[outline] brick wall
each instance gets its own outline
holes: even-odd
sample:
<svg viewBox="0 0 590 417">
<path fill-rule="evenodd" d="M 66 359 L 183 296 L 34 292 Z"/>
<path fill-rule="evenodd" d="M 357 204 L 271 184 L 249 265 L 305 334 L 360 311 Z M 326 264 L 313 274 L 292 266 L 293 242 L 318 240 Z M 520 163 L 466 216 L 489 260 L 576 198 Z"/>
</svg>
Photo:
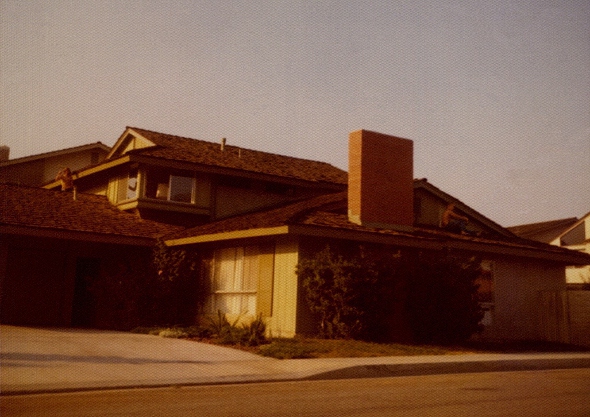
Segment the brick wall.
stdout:
<svg viewBox="0 0 590 417">
<path fill-rule="evenodd" d="M 349 141 L 349 186 L 348 190 L 349 218 L 355 223 L 373 227 L 412 226 L 414 221 L 413 208 L 413 141 L 364 130 L 350 132 Z"/>
</svg>

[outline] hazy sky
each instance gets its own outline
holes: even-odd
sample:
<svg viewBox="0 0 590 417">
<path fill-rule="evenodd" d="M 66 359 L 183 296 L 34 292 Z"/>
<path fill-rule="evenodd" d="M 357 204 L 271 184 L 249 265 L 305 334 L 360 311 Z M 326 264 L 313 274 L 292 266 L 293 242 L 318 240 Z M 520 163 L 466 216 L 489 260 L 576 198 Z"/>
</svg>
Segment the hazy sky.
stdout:
<svg viewBox="0 0 590 417">
<path fill-rule="evenodd" d="M 589 0 L 375 1 L 255 1 L 217 1 L 0 0 L 1 29 L 0 36 L 0 143 L 10 146 L 13 158 L 94 142 L 113 145 L 127 125 L 216 142 L 224 136 L 231 145 L 325 161 L 347 170 L 348 132 L 365 128 L 415 140 L 415 176 L 429 181 L 504 226 L 585 215 L 590 209 L 590 4 Z"/>
</svg>

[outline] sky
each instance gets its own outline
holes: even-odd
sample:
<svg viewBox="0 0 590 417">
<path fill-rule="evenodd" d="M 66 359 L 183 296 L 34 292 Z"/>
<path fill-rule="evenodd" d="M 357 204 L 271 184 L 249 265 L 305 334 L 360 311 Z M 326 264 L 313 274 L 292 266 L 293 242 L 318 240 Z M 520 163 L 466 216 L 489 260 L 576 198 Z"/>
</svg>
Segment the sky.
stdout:
<svg viewBox="0 0 590 417">
<path fill-rule="evenodd" d="M 10 159 L 100 141 L 112 147 L 127 125 L 214 142 L 226 137 L 229 145 L 323 161 L 347 170 L 348 133 L 362 128 L 414 140 L 414 177 L 423 178 L 503 226 L 582 216 L 590 211 L 590 3 L 586 0 L 488 0 L 476 1 L 404 0 L 394 1 L 172 0 L 122 1 L 100 0 L 0 0 L 0 144 L 10 146 Z"/>
</svg>

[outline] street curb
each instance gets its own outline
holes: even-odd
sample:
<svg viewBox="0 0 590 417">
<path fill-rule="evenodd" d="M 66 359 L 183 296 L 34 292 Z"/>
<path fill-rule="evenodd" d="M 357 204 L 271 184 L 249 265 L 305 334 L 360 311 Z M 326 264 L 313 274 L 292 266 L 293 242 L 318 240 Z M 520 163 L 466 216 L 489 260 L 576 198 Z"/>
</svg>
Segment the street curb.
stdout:
<svg viewBox="0 0 590 417">
<path fill-rule="evenodd" d="M 170 388 L 181 387 L 263 383 L 349 379 L 376 378 L 471 373 L 527 371 L 585 368 L 590 368 L 590 357 L 582 358 L 522 359 L 477 360 L 462 362 L 382 364 L 373 364 L 357 365 L 303 376 L 297 372 L 276 374 L 267 376 L 239 375 L 223 379 L 209 379 L 193 380 L 189 378 L 172 382 L 103 385 L 62 388 L 53 388 L 2 390 L 0 397 L 9 396 L 83 392 L 106 390 Z"/>
<path fill-rule="evenodd" d="M 321 373 L 304 378 L 302 380 L 319 380 L 365 378 L 369 378 L 447 374 L 472 373 L 521 371 L 586 368 L 590 368 L 590 358 L 581 358 L 575 359 L 569 358 L 567 359 L 545 359 L 480 361 L 442 363 L 394 364 L 374 365 L 359 365 Z"/>
</svg>

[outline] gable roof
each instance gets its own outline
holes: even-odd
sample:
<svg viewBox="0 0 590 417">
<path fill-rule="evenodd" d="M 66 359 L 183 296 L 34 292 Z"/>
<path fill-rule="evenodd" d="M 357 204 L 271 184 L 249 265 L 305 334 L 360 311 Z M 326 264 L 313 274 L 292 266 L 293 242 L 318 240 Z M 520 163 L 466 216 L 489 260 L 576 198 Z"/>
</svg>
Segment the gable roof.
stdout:
<svg viewBox="0 0 590 417">
<path fill-rule="evenodd" d="M 508 229 L 503 227 L 497 223 L 473 209 L 466 204 L 435 186 L 425 178 L 414 180 L 414 189 L 419 189 L 421 188 L 436 196 L 447 203 L 455 203 L 457 208 L 463 212 L 469 217 L 478 221 L 501 235 L 508 237 L 514 237 L 513 232 Z"/>
<path fill-rule="evenodd" d="M 327 163 L 252 150 L 230 145 L 225 145 L 222 151 L 220 143 L 216 143 L 161 133 L 133 127 L 128 127 L 119 139 L 107 159 L 111 159 L 128 154 L 197 164 L 231 169 L 319 183 L 329 183 L 343 185 L 347 184 L 347 172 Z M 126 150 L 126 143 L 129 139 L 129 134 L 142 139 L 140 146 L 134 149 Z"/>
<path fill-rule="evenodd" d="M 0 167 L 19 164 L 47 158 L 61 156 L 77 152 L 95 149 L 100 150 L 107 153 L 112 149 L 104 144 L 99 141 L 99 142 L 77 146 L 54 151 L 47 152 L 8 160 L 0 162 Z"/>
<path fill-rule="evenodd" d="M 550 243 L 570 229 L 580 221 L 574 217 L 572 218 L 560 219 L 551 221 L 541 222 L 508 227 L 509 230 L 518 236 L 523 238 L 530 239 L 546 243 Z"/>
<path fill-rule="evenodd" d="M 520 256 L 547 260 L 569 264 L 584 264 L 590 262 L 590 255 L 534 241 L 513 237 L 494 238 L 458 235 L 441 229 L 414 228 L 410 230 L 396 230 L 367 227 L 350 222 L 346 213 L 347 193 L 343 192 L 325 195 L 248 215 L 242 215 L 218 221 L 171 234 L 164 237 L 167 244 L 172 246 L 276 235 L 291 234 L 379 243 L 424 249 L 442 249 L 447 248 L 473 251 L 479 253 Z"/>
<path fill-rule="evenodd" d="M 75 239 L 84 239 L 122 243 L 147 244 L 152 243 L 155 238 L 180 230 L 179 227 L 141 219 L 132 214 L 122 211 L 111 205 L 105 196 L 78 193 L 75 200 L 72 192 L 64 192 L 10 184 L 0 184 L 0 232 L 7 233 L 35 235 L 53 237 L 67 237 Z"/>
</svg>

